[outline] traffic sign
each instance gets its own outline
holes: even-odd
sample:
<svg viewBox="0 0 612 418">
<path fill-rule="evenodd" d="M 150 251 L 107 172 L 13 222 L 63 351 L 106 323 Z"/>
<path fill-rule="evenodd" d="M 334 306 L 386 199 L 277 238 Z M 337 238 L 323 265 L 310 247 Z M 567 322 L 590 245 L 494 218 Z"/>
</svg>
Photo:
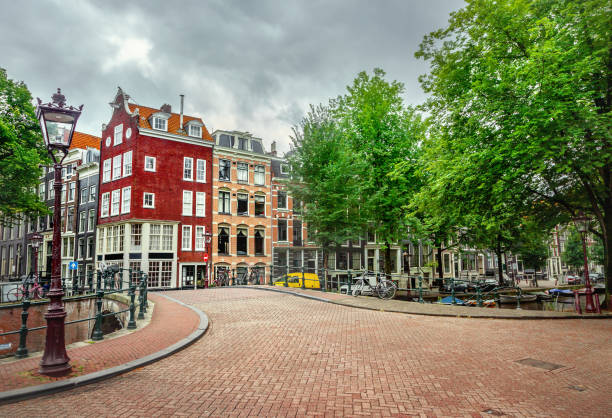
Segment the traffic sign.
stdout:
<svg viewBox="0 0 612 418">
<path fill-rule="evenodd" d="M 75 261 L 71 261 L 68 266 L 69 268 L 69 270 L 77 270 L 78 268 L 78 263 Z"/>
<path fill-rule="evenodd" d="M 209 256 L 208 258 L 208 253 L 204 253 L 204 254 L 203 258 L 204 262 L 208 262 Z"/>
</svg>

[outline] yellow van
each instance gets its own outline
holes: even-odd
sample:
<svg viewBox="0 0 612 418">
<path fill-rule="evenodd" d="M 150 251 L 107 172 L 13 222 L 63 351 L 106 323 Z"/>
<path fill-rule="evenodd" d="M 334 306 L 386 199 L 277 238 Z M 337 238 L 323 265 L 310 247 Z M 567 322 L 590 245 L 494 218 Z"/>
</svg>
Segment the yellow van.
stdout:
<svg viewBox="0 0 612 418">
<path fill-rule="evenodd" d="M 302 288 L 302 272 L 296 272 L 294 273 L 290 273 L 286 275 L 286 281 L 288 287 L 298 288 Z M 311 273 L 304 273 L 305 288 L 310 289 L 320 289 L 320 284 L 319 279 L 317 274 Z M 274 282 L 274 286 L 285 286 L 285 278 L 283 278 Z"/>
</svg>

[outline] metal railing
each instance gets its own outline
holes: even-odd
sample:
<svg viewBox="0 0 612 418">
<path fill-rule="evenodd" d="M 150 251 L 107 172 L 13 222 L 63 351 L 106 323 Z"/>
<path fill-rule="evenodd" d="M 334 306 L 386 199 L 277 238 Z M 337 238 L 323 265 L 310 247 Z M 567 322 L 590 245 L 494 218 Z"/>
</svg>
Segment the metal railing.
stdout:
<svg viewBox="0 0 612 418">
<path fill-rule="evenodd" d="M 103 318 L 129 312 L 129 317 L 126 328 L 131 330 L 137 328 L 137 320 L 143 320 L 147 311 L 148 303 L 147 274 L 141 271 L 135 271 L 128 269 L 115 268 L 111 267 L 102 272 L 97 271 L 94 278 L 93 272 L 86 277 L 76 277 L 84 280 L 73 280 L 62 278 L 62 287 L 65 294 L 70 296 L 64 298 L 64 301 L 91 299 L 96 298 L 96 310 L 95 315 L 66 322 L 65 325 L 74 324 L 87 321 L 95 321 L 91 339 L 95 341 L 103 340 L 104 336 L 102 329 Z M 31 284 L 24 282 L 25 296 L 24 300 L 18 303 L 4 304 L 3 307 L 14 307 L 21 306 L 21 327 L 17 330 L 0 333 L 0 337 L 19 334 L 19 345 L 15 354 L 16 359 L 28 357 L 27 340 L 29 332 L 46 329 L 46 325 L 28 328 L 27 324 L 31 302 L 28 289 Z M 129 299 L 129 308 L 113 312 L 103 313 L 102 308 L 104 298 L 108 295 L 127 292 Z M 47 303 L 43 300 L 33 303 L 37 306 Z M 72 286 L 66 286 L 67 281 Z M 138 290 L 138 303 L 136 300 Z"/>
</svg>

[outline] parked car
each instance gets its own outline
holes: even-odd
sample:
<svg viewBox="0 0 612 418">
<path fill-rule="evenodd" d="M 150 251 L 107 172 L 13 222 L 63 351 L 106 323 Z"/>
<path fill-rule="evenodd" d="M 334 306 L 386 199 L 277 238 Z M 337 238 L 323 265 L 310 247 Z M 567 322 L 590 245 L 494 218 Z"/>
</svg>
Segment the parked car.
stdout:
<svg viewBox="0 0 612 418">
<path fill-rule="evenodd" d="M 589 273 L 589 277 L 592 282 L 601 282 L 605 281 L 605 278 L 603 274 L 601 273 Z"/>
<path fill-rule="evenodd" d="M 577 276 L 572 275 L 568 275 L 566 278 L 567 284 L 573 285 L 576 284 L 580 284 L 582 280 L 582 278 Z"/>
<path fill-rule="evenodd" d="M 302 287 L 302 272 L 296 272 L 294 273 L 290 273 L 286 275 L 286 282 L 284 277 L 274 282 L 274 286 L 285 286 L 285 282 L 288 287 L 293 287 L 295 288 Z M 320 282 L 317 274 L 311 273 L 304 273 L 304 280 L 305 288 L 310 289 L 320 289 Z"/>
<path fill-rule="evenodd" d="M 455 282 L 454 286 L 454 290 L 456 293 L 471 292 L 476 290 L 476 283 L 464 282 Z M 439 291 L 445 293 L 452 292 L 452 285 L 450 280 L 446 280 L 444 284 L 439 289 Z"/>
</svg>

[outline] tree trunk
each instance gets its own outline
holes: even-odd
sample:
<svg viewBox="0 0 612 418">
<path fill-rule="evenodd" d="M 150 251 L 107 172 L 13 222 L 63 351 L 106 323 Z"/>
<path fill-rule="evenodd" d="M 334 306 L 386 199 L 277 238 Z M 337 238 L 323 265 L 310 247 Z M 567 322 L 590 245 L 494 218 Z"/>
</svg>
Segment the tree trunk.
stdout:
<svg viewBox="0 0 612 418">
<path fill-rule="evenodd" d="M 391 250 L 390 245 L 389 243 L 385 243 L 384 260 L 384 264 L 385 274 L 386 274 L 388 278 L 390 278 L 391 270 Z"/>
<path fill-rule="evenodd" d="M 612 286 L 612 258 L 609 253 L 612 248 L 612 208 L 605 211 L 604 220 L 604 224 L 602 228 L 603 235 L 604 255 L 605 290 L 605 301 L 604 305 L 608 307 L 612 306 L 610 302 L 610 297 Z"/>
<path fill-rule="evenodd" d="M 440 244 L 437 249 L 437 254 L 438 270 L 439 278 L 442 279 L 443 279 L 443 275 L 442 256 L 442 249 Z"/>
<path fill-rule="evenodd" d="M 499 280 L 498 282 L 499 286 L 503 286 L 504 283 L 503 278 L 503 272 L 502 257 L 501 244 L 498 240 L 497 245 L 495 252 L 498 260 L 498 268 Z"/>
</svg>

